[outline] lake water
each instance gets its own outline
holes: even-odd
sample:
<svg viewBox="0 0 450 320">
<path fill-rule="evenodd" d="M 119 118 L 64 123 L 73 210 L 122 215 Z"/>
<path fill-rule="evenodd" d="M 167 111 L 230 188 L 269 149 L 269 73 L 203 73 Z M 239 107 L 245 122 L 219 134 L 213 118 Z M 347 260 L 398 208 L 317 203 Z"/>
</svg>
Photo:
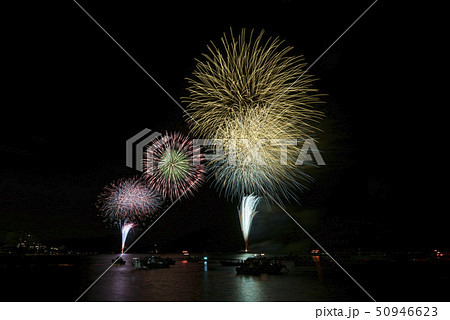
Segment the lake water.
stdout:
<svg viewBox="0 0 450 320">
<path fill-rule="evenodd" d="M 131 260 L 135 255 L 124 255 L 123 258 L 128 262 L 123 266 L 113 266 L 86 294 L 81 300 L 86 301 L 318 301 L 336 300 L 336 296 L 327 290 L 327 286 L 315 266 L 301 267 L 295 267 L 288 263 L 289 272 L 281 275 L 271 275 L 249 276 L 236 274 L 236 267 L 228 266 L 222 266 L 218 260 L 209 260 L 208 262 L 186 263 L 183 257 L 175 257 L 176 264 L 167 269 L 133 270 Z M 84 283 L 93 283 L 96 275 L 101 273 L 110 264 L 114 256 L 99 256 L 91 258 L 93 263 L 89 264 L 89 276 Z M 351 296 L 346 296 L 343 289 L 339 300 L 351 300 Z M 247 255 L 234 254 L 233 258 L 245 259 Z"/>
<path fill-rule="evenodd" d="M 231 258 L 245 259 L 248 254 L 233 254 L 217 256 L 209 256 L 208 262 L 185 262 L 185 256 L 174 254 L 164 256 L 175 258 L 176 264 L 167 269 L 135 270 L 131 264 L 132 258 L 145 256 L 137 254 L 124 254 L 125 266 L 112 266 L 79 301 L 370 301 L 370 299 L 346 274 L 331 262 L 317 261 L 312 265 L 295 267 L 292 263 L 286 262 L 289 272 L 281 275 L 264 275 L 257 276 L 237 275 L 234 267 L 221 265 L 219 260 Z M 65 261 L 63 257 L 56 263 L 41 267 L 2 268 L 1 279 L 5 284 L 7 280 L 12 283 L 2 295 L 2 301 L 74 301 L 110 266 L 112 260 L 118 255 L 98 255 L 86 257 L 79 257 L 72 261 Z M 367 266 L 347 266 L 347 271 L 378 301 L 449 301 L 449 290 L 442 290 L 449 286 L 448 269 L 434 266 L 405 267 L 405 265 L 390 264 Z"/>
</svg>

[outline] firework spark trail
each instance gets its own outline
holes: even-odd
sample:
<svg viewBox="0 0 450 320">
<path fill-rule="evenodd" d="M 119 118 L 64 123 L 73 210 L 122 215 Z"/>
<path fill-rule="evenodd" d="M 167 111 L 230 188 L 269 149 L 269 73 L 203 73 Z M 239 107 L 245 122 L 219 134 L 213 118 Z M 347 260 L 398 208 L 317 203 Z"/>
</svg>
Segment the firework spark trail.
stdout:
<svg viewBox="0 0 450 320">
<path fill-rule="evenodd" d="M 305 75 L 298 80 L 298 76 L 303 74 L 306 64 L 301 57 L 293 57 L 287 56 L 293 47 L 282 48 L 283 41 L 277 38 L 273 40 L 269 39 L 265 44 L 261 44 L 264 31 L 260 33 L 252 44 L 253 31 L 247 41 L 244 29 L 236 41 L 232 34 L 230 41 L 225 34 L 222 39 L 223 49 L 219 49 L 214 45 L 208 46 L 209 54 L 204 54 L 206 62 L 197 61 L 196 69 L 193 74 L 194 79 L 187 79 L 190 85 L 188 89 L 190 96 L 182 99 L 187 103 L 192 117 L 198 121 L 191 124 L 191 130 L 199 136 L 212 137 L 217 129 L 225 127 L 227 121 L 256 108 L 263 108 L 267 113 L 274 109 L 273 115 L 279 115 L 285 117 L 287 113 L 298 122 L 302 122 L 305 127 L 296 132 L 306 134 L 315 129 L 310 125 L 323 117 L 322 113 L 312 108 L 319 102 L 319 96 L 316 89 L 312 88 L 313 79 L 311 75 Z M 277 104 L 270 109 L 270 104 L 278 98 Z"/>
<path fill-rule="evenodd" d="M 238 37 L 223 35 L 221 48 L 213 44 L 208 46 L 209 54 L 204 54 L 205 62 L 197 60 L 197 65 L 188 86 L 189 97 L 183 98 L 188 105 L 187 110 L 195 121 L 190 123 L 191 132 L 199 137 L 207 139 L 219 139 L 223 141 L 223 158 L 213 160 L 208 164 L 208 168 L 215 179 L 214 186 L 228 198 L 240 198 L 248 194 L 263 195 L 270 192 L 280 203 L 282 198 L 297 200 L 296 191 L 306 188 L 297 180 L 312 180 L 295 163 L 296 155 L 294 147 L 287 148 L 287 159 L 294 160 L 283 164 L 280 160 L 280 145 L 271 143 L 275 140 L 293 141 L 311 139 L 316 130 L 315 124 L 323 117 L 323 113 L 313 108 L 320 102 L 320 96 L 312 85 L 314 80 L 312 76 L 304 73 L 306 65 L 302 57 L 288 56 L 293 47 L 283 47 L 283 42 L 277 38 L 263 41 L 263 31 L 255 39 L 252 31 L 247 38 L 244 29 Z M 255 146 L 259 146 L 257 151 L 262 161 L 255 161 Z M 231 164 L 229 158 L 234 160 Z"/>
<path fill-rule="evenodd" d="M 136 224 L 141 221 L 152 216 L 162 205 L 162 198 L 158 192 L 154 190 L 151 186 L 141 179 L 136 177 L 126 179 L 121 179 L 106 186 L 100 195 L 98 201 L 100 205 L 100 210 L 103 212 L 105 219 L 113 223 L 124 223 L 125 221 Z"/>
<path fill-rule="evenodd" d="M 152 227 L 171 209 L 189 190 L 189 188 L 186 190 L 161 213 L 141 234 L 141 235 L 136 238 L 121 255 L 114 260 L 111 265 L 96 278 L 78 297 L 75 301 L 76 302 L 77 302 L 96 284 L 111 268 L 116 262 L 134 246 Z"/>
<path fill-rule="evenodd" d="M 248 196 L 244 196 L 242 199 L 240 208 L 238 210 L 242 232 L 245 243 L 245 250 L 247 253 L 248 245 L 248 239 L 253 219 L 257 212 L 256 209 L 261 198 L 253 195 Z"/>
<path fill-rule="evenodd" d="M 307 188 L 298 180 L 312 181 L 311 177 L 306 174 L 292 161 L 284 164 L 280 156 L 280 148 L 285 147 L 286 159 L 296 159 L 298 150 L 292 146 L 288 147 L 287 142 L 292 141 L 296 144 L 296 140 L 288 139 L 291 137 L 281 134 L 276 134 L 277 130 L 268 130 L 253 119 L 258 116 L 259 108 L 245 117 L 241 117 L 238 121 L 229 122 L 223 135 L 228 139 L 223 139 L 222 158 L 214 158 L 208 163 L 209 169 L 214 175 L 213 185 L 224 195 L 228 198 L 240 198 L 244 195 L 253 194 L 263 197 L 265 193 L 271 193 L 281 203 L 281 198 L 298 200 L 295 190 L 303 190 Z M 269 119 L 273 128 L 279 127 L 278 120 Z"/>
<path fill-rule="evenodd" d="M 103 192 L 99 196 L 98 203 L 105 220 L 115 225 L 121 230 L 122 240 L 121 252 L 123 253 L 127 236 L 130 230 L 141 222 L 153 216 L 162 205 L 163 201 L 160 195 L 140 178 L 135 177 L 128 179 L 122 179 L 117 182 L 114 182 L 104 188 Z"/>
<path fill-rule="evenodd" d="M 148 179 L 148 183 L 154 186 L 156 190 L 166 198 L 172 201 L 183 194 L 187 197 L 188 192 L 191 196 L 196 189 L 201 185 L 204 179 L 205 170 L 204 166 L 201 162 L 203 156 L 200 152 L 200 146 L 194 145 L 191 139 L 178 133 L 167 134 L 167 133 L 153 142 L 151 146 L 145 151 L 144 166 L 144 176 Z"/>
<path fill-rule="evenodd" d="M 123 255 L 126 240 L 129 232 L 135 225 L 135 224 L 127 222 L 125 222 L 123 226 L 121 227 L 122 241 L 122 245 L 121 252 Z"/>
</svg>

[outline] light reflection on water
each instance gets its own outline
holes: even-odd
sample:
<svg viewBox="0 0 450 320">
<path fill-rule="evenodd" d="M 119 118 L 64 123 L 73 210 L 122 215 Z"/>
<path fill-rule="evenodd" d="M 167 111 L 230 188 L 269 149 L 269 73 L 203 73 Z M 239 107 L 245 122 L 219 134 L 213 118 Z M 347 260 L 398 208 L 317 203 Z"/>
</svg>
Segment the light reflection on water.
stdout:
<svg viewBox="0 0 450 320">
<path fill-rule="evenodd" d="M 326 301 L 349 300 L 355 297 L 346 297 L 345 290 L 339 290 L 340 284 L 331 284 L 335 287 L 330 294 L 330 284 L 324 282 L 320 262 L 316 260 L 316 266 L 296 267 L 288 263 L 289 272 L 282 275 L 271 275 L 263 274 L 259 276 L 237 275 L 234 267 L 228 266 L 222 266 L 218 260 L 211 260 L 207 262 L 191 263 L 181 263 L 183 256 L 167 255 L 176 259 L 176 264 L 167 269 L 139 270 L 134 270 L 131 264 L 132 258 L 146 255 L 126 254 L 122 258 L 127 261 L 125 266 L 113 266 L 83 297 L 80 301 Z M 117 255 L 100 255 L 89 257 L 85 266 L 85 276 L 81 283 L 80 292 L 84 291 L 99 275 L 111 265 L 111 260 L 117 257 Z M 243 255 L 235 254 L 232 258 L 245 259 L 249 254 Z"/>
</svg>

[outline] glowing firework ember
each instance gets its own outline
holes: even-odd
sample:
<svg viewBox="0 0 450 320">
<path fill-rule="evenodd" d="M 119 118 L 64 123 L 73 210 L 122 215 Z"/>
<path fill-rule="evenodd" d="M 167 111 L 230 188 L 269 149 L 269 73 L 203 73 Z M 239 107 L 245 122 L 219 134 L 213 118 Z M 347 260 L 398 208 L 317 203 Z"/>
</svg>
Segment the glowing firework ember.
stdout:
<svg viewBox="0 0 450 320">
<path fill-rule="evenodd" d="M 144 175 L 148 178 L 148 183 L 154 186 L 157 191 L 163 195 L 163 197 L 174 201 L 182 196 L 187 197 L 188 193 L 192 195 L 194 190 L 198 189 L 204 179 L 204 167 L 201 163 L 202 157 L 200 153 L 199 146 L 194 146 L 192 140 L 177 133 L 169 134 L 167 133 L 153 142 L 151 146 L 147 149 L 144 162 Z"/>
<path fill-rule="evenodd" d="M 293 47 L 282 48 L 282 42 L 278 38 L 262 42 L 263 31 L 255 39 L 252 32 L 247 41 L 244 29 L 238 38 L 223 36 L 222 41 L 223 47 L 210 46 L 205 62 L 198 61 L 188 88 L 189 96 L 183 100 L 188 103 L 187 111 L 194 121 L 190 123 L 192 133 L 200 138 L 211 139 L 219 139 L 223 141 L 223 158 L 209 162 L 209 168 L 216 181 L 215 186 L 228 197 L 239 198 L 249 193 L 264 197 L 267 192 L 280 202 L 282 198 L 296 198 L 296 191 L 304 188 L 298 179 L 311 179 L 295 165 L 299 150 L 294 146 L 286 147 L 304 139 L 310 139 L 316 129 L 314 125 L 323 117 L 323 113 L 312 108 L 320 102 L 316 89 L 312 88 L 313 77 L 305 72 L 305 64 L 302 57 L 287 56 Z M 287 161 L 280 160 L 280 147 L 284 150 Z"/>
<path fill-rule="evenodd" d="M 134 227 L 141 221 L 150 217 L 156 213 L 157 209 L 159 209 L 163 202 L 162 198 L 160 194 L 139 178 L 132 178 L 130 179 L 122 179 L 105 187 L 98 200 L 101 210 L 106 220 L 116 225 L 121 229 L 122 237 L 122 253 L 125 245 L 126 238 L 130 230 Z"/>
<path fill-rule="evenodd" d="M 253 195 L 248 196 L 244 196 L 242 199 L 240 208 L 238 210 L 242 232 L 245 243 L 245 251 L 247 252 L 249 232 L 250 232 L 252 221 L 257 212 L 256 208 L 260 200 L 260 198 Z"/>
</svg>

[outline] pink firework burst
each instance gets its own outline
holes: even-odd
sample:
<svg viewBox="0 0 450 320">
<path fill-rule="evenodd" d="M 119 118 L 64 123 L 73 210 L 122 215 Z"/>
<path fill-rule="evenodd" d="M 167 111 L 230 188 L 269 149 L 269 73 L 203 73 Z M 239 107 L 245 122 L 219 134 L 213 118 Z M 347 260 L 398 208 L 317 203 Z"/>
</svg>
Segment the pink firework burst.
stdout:
<svg viewBox="0 0 450 320">
<path fill-rule="evenodd" d="M 193 195 L 193 191 L 198 189 L 204 180 L 205 172 L 204 166 L 201 162 L 203 157 L 200 153 L 200 147 L 193 144 L 191 139 L 178 133 L 167 134 L 167 133 L 161 136 L 146 150 L 144 162 L 144 175 L 148 180 L 149 184 L 153 185 L 156 190 L 163 195 L 165 199 L 169 198 L 172 202 L 182 196 Z"/>
<path fill-rule="evenodd" d="M 121 179 L 105 187 L 99 198 L 100 209 L 103 213 L 106 219 L 114 223 L 121 225 L 125 221 L 129 223 L 136 224 L 140 221 L 150 217 L 160 208 L 163 202 L 161 195 L 142 179 L 134 177 L 135 178 Z"/>
</svg>

